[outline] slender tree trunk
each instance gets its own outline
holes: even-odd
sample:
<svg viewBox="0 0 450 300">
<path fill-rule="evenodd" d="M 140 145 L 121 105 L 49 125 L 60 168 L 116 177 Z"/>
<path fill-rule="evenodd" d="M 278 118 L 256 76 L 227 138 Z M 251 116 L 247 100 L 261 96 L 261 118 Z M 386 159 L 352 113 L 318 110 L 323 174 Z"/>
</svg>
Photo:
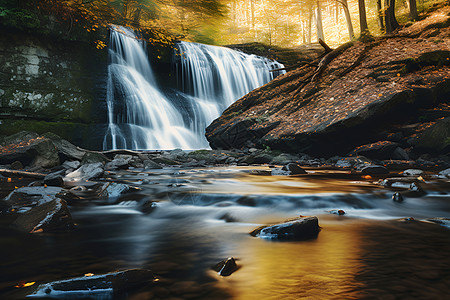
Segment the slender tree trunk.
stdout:
<svg viewBox="0 0 450 300">
<path fill-rule="evenodd" d="M 347 0 L 341 0 L 340 3 L 341 3 L 343 7 L 346 20 L 348 30 L 349 38 L 350 40 L 354 39 L 354 32 L 352 23 L 350 14 L 349 12 Z"/>
<path fill-rule="evenodd" d="M 385 28 L 384 27 L 383 17 L 382 10 L 382 4 L 381 0 L 377 0 L 376 2 L 377 10 L 377 19 L 379 27 L 381 31 L 384 31 Z"/>
<path fill-rule="evenodd" d="M 320 39 L 324 41 L 325 40 L 324 36 L 322 18 L 320 2 L 318 1 L 317 0 L 316 14 L 316 18 L 317 36 L 318 40 Z"/>
<path fill-rule="evenodd" d="M 418 20 L 418 16 L 416 0 L 409 0 L 409 18 L 414 21 Z"/>
<path fill-rule="evenodd" d="M 254 0 L 250 0 L 251 15 L 252 29 L 254 32 L 255 28 L 255 15 L 254 4 Z"/>
<path fill-rule="evenodd" d="M 395 0 L 385 0 L 385 8 L 386 6 L 385 13 L 385 18 L 386 34 L 388 34 L 392 33 L 395 29 L 399 27 L 399 25 L 395 17 Z"/>
<path fill-rule="evenodd" d="M 365 4 L 365 0 L 358 0 L 359 13 L 360 27 L 360 34 L 363 35 L 367 33 L 368 33 L 368 28 L 366 14 Z"/>
<path fill-rule="evenodd" d="M 309 8 L 309 14 L 307 30 L 307 43 L 310 44 L 311 44 L 312 40 L 312 25 L 313 13 L 313 9 L 311 5 Z"/>
</svg>

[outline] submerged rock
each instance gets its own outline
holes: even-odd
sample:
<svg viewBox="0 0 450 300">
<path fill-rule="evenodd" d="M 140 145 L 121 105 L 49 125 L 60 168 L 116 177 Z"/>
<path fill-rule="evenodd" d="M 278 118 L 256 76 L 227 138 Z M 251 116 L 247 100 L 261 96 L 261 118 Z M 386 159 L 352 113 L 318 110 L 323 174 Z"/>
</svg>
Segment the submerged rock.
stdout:
<svg viewBox="0 0 450 300">
<path fill-rule="evenodd" d="M 66 231 L 72 229 L 74 226 L 71 215 L 65 201 L 60 199 L 56 199 L 37 206 L 19 216 L 12 224 L 12 226 L 22 231 L 32 233 L 41 232 L 45 232 Z"/>
<path fill-rule="evenodd" d="M 361 170 L 361 174 L 366 175 L 381 175 L 388 174 L 389 172 L 389 171 L 386 167 L 378 165 L 370 165 L 363 167 Z"/>
<path fill-rule="evenodd" d="M 403 202 L 403 197 L 400 193 L 396 192 L 395 192 L 392 197 L 392 199 L 394 202 L 398 202 L 399 203 Z"/>
<path fill-rule="evenodd" d="M 229 276 L 238 269 L 238 267 L 234 258 L 232 257 L 230 257 L 220 262 L 211 269 L 215 270 L 219 275 L 224 276 Z"/>
<path fill-rule="evenodd" d="M 330 214 L 341 215 L 345 215 L 345 211 L 343 210 L 332 210 L 328 212 L 332 213 Z"/>
<path fill-rule="evenodd" d="M 309 217 L 301 217 L 297 219 L 274 225 L 264 226 L 258 228 L 254 230 L 250 233 L 252 236 L 256 236 L 261 238 L 272 239 L 302 240 L 307 239 L 311 239 L 317 237 L 320 230 L 318 223 L 318 218 L 314 216 Z"/>
<path fill-rule="evenodd" d="M 138 287 L 147 285 L 152 283 L 154 279 L 154 275 L 150 270 L 140 269 L 129 270 L 105 274 L 80 277 L 58 281 L 54 281 L 49 283 L 39 285 L 36 291 L 35 291 L 27 297 L 43 298 L 74 299 L 112 299 L 119 294 L 126 292 Z"/>
</svg>

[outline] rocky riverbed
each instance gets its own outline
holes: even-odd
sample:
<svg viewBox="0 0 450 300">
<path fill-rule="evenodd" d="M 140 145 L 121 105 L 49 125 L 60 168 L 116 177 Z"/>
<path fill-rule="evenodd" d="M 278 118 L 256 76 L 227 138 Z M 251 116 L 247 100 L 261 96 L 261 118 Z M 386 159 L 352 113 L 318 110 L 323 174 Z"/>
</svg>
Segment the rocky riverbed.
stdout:
<svg viewBox="0 0 450 300">
<path fill-rule="evenodd" d="M 1 252 L 8 259 L 2 266 L 0 288 L 1 297 L 20 299 L 25 296 L 62 298 L 85 297 L 98 298 L 162 299 L 171 298 L 193 299 L 274 297 L 289 295 L 334 298 L 408 296 L 423 298 L 443 297 L 450 280 L 449 241 L 450 193 L 450 166 L 446 157 L 425 155 L 415 160 L 381 160 L 377 154 L 383 147 L 356 152 L 344 157 L 316 158 L 306 154 L 291 154 L 253 148 L 233 151 L 206 150 L 190 151 L 116 151 L 96 152 L 79 148 L 53 134 L 38 135 L 30 131 L 4 138 L 0 152 L 0 208 Z"/>
</svg>

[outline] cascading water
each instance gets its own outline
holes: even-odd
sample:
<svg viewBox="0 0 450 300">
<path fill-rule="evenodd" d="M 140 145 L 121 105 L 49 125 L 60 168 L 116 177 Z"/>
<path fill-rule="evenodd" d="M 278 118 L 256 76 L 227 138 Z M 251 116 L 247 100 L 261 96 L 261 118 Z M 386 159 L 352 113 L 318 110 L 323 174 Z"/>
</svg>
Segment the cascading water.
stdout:
<svg viewBox="0 0 450 300">
<path fill-rule="evenodd" d="M 168 149 L 179 148 L 190 149 L 203 146 L 202 141 L 186 126 L 181 114 L 170 101 L 159 91 L 145 51 L 145 43 L 139 39 L 133 31 L 124 27 L 112 27 L 109 53 L 110 61 L 108 73 L 107 96 L 109 126 L 103 142 L 104 149 Z"/>
<path fill-rule="evenodd" d="M 220 113 L 235 101 L 251 91 L 267 83 L 280 74 L 286 73 L 283 71 L 273 71 L 284 68 L 282 64 L 264 57 L 260 57 L 255 55 L 250 55 L 227 48 L 187 42 L 179 42 L 176 47 L 179 69 L 176 74 L 181 75 L 180 87 L 183 91 L 196 97 L 213 103 L 217 106 Z M 214 116 L 213 119 L 217 118 L 219 116 Z"/>
<path fill-rule="evenodd" d="M 270 72 L 271 69 L 283 68 L 283 65 L 265 58 L 249 55 L 226 48 L 193 43 L 181 42 L 177 43 L 178 59 L 176 64 L 183 92 L 176 91 L 166 95 L 162 94 L 155 80 L 145 49 L 145 43 L 139 39 L 134 31 L 120 26 L 113 26 L 111 32 L 109 52 L 110 62 L 108 73 L 107 96 L 109 126 L 103 142 L 104 149 L 172 149 L 176 148 L 189 149 L 210 148 L 204 134 L 205 128 L 231 104 L 250 91 L 268 82 L 276 76 L 278 72 Z"/>
</svg>

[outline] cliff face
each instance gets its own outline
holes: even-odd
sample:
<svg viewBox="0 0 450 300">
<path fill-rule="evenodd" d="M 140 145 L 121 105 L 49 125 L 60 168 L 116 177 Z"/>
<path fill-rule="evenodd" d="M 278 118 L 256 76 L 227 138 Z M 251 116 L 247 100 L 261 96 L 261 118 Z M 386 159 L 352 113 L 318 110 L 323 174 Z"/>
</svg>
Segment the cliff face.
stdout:
<svg viewBox="0 0 450 300">
<path fill-rule="evenodd" d="M 9 135 L 22 130 L 30 130 L 42 133 L 49 131 L 55 132 L 81 146 L 94 149 L 100 149 L 101 139 L 99 135 L 103 135 L 107 116 L 105 99 L 106 95 L 107 65 L 107 49 L 99 50 L 85 42 L 66 41 L 47 36 L 41 36 L 23 32 L 12 32 L 0 28 L 0 135 Z"/>
<path fill-rule="evenodd" d="M 243 97 L 226 110 L 221 117 L 213 122 L 206 130 L 206 136 L 213 148 L 268 147 L 296 153 L 305 152 L 317 155 L 329 155 L 345 153 L 359 145 L 378 141 L 393 133 L 399 127 L 426 119 L 431 114 L 424 112 L 431 109 L 439 111 L 431 122 L 448 115 L 447 105 L 450 98 L 450 28 L 450 9 L 445 6 L 426 19 L 402 30 L 393 36 L 379 38 L 366 42 L 357 42 L 346 45 L 326 55 L 323 59 L 307 64 L 276 78 L 275 80 Z"/>
</svg>

